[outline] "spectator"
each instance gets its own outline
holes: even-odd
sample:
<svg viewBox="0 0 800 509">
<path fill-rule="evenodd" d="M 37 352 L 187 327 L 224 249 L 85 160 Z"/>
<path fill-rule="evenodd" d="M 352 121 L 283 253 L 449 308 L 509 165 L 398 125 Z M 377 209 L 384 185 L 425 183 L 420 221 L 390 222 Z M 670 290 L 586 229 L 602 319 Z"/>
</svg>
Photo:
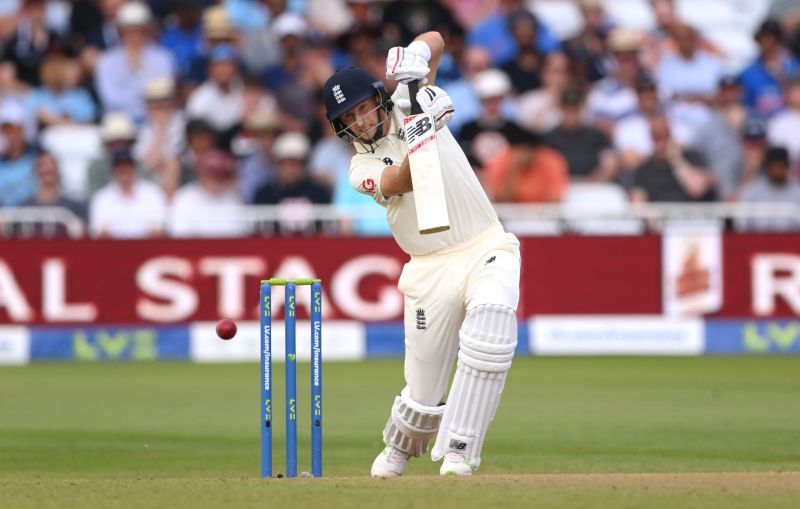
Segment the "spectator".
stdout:
<svg viewBox="0 0 800 509">
<path fill-rule="evenodd" d="M 97 237 L 128 238 L 143 238 L 162 235 L 163 231 L 167 204 L 166 197 L 161 189 L 153 183 L 140 179 L 137 175 L 136 164 L 129 149 L 124 146 L 112 152 L 113 180 L 94 194 L 90 202 L 89 211 L 89 223 L 92 234 Z"/>
<path fill-rule="evenodd" d="M 561 53 L 552 53 L 546 57 L 542 75 L 543 88 L 530 91 L 518 97 L 517 101 L 518 109 L 518 118 L 521 125 L 530 131 L 539 133 L 548 131 L 557 127 L 561 121 L 560 101 L 562 94 L 570 79 L 569 62 L 566 56 Z"/>
<path fill-rule="evenodd" d="M 22 206 L 31 207 L 61 207 L 70 211 L 84 223 L 87 218 L 87 210 L 84 204 L 65 197 L 62 192 L 60 174 L 56 160 L 51 154 L 42 152 L 35 159 L 35 170 L 37 181 L 37 190 L 35 195 Z M 62 223 L 56 223 L 52 229 L 43 224 L 35 224 L 33 233 L 38 236 L 47 235 L 66 236 L 68 232 Z"/>
<path fill-rule="evenodd" d="M 450 11 L 439 2 L 412 0 L 400 0 L 387 3 L 383 9 L 382 26 L 384 31 L 383 38 L 388 47 L 402 45 L 404 41 L 411 41 L 420 34 L 428 31 L 435 30 L 442 32 L 447 32 L 449 27 L 456 23 Z"/>
<path fill-rule="evenodd" d="M 82 9 L 77 9 L 73 11 L 71 22 L 72 27 L 76 28 L 84 40 L 82 46 L 101 52 L 118 46 L 121 42 L 121 38 L 118 28 L 118 14 L 121 7 L 125 4 L 127 0 L 100 0 L 91 3 L 97 5 L 92 7 L 86 6 Z M 76 17 L 81 14 L 80 18 Z"/>
<path fill-rule="evenodd" d="M 280 44 L 281 52 L 281 59 L 279 64 L 268 69 L 264 76 L 264 82 L 267 88 L 273 91 L 285 115 L 305 125 L 314 121 L 315 110 L 313 106 L 319 90 L 334 70 L 331 64 L 331 55 L 323 39 L 310 37 L 309 30 L 304 18 L 296 14 L 288 12 L 280 15 L 272 25 Z"/>
<path fill-rule="evenodd" d="M 768 142 L 772 145 L 785 147 L 789 152 L 792 164 L 796 164 L 800 163 L 800 77 L 797 77 L 788 83 L 785 93 L 785 101 L 787 108 L 770 119 L 767 126 L 767 136 Z"/>
<path fill-rule="evenodd" d="M 676 14 L 674 0 L 651 0 L 652 7 L 656 23 L 656 27 L 649 35 L 648 45 L 643 60 L 648 71 L 653 72 L 659 67 L 661 59 L 668 54 L 673 54 L 678 51 L 679 44 L 676 38 L 675 29 L 683 24 Z M 719 49 L 711 42 L 696 33 L 699 50 L 712 55 L 721 56 Z"/>
<path fill-rule="evenodd" d="M 567 162 L 560 153 L 541 144 L 536 136 L 526 131 L 511 137 L 509 146 L 489 160 L 484 169 L 484 181 L 489 195 L 495 202 L 529 203 L 553 203 L 561 201 L 569 184 L 569 175 Z"/>
<path fill-rule="evenodd" d="M 241 207 L 243 203 L 237 187 L 235 162 L 229 154 L 217 149 L 206 151 L 198 160 L 196 168 L 197 180 L 179 188 L 174 197 L 169 220 L 169 231 L 172 236 L 179 237 L 237 237 L 249 234 L 252 229 L 244 219 Z"/>
<path fill-rule="evenodd" d="M 688 150 L 684 151 L 676 140 L 672 137 L 668 120 L 663 116 L 657 116 L 648 121 L 654 147 L 653 154 L 636 169 L 633 178 L 633 186 L 630 193 L 631 201 L 635 203 L 652 202 L 684 202 L 697 201 L 707 198 L 713 190 L 713 177 L 704 167 L 704 162 L 698 153 Z"/>
<path fill-rule="evenodd" d="M 521 94 L 540 87 L 541 83 L 539 76 L 541 69 L 542 57 L 538 51 L 535 44 L 538 26 L 535 16 L 527 10 L 522 10 L 511 15 L 508 21 L 511 34 L 518 48 L 519 48 L 515 57 L 502 65 L 501 68 L 509 77 L 516 94 Z"/>
<path fill-rule="evenodd" d="M 184 88 L 181 96 L 188 96 L 196 86 L 206 81 L 210 65 L 209 54 L 212 49 L 221 45 L 239 46 L 240 34 L 232 22 L 224 5 L 213 5 L 204 10 L 202 16 L 202 30 L 203 38 L 199 49 L 200 54 L 191 61 L 188 76 L 182 76 Z"/>
<path fill-rule="evenodd" d="M 736 200 L 740 188 L 744 181 L 744 154 L 742 149 L 740 132 L 732 128 L 720 110 L 703 108 L 706 120 L 697 120 L 690 144 L 705 160 L 708 168 L 713 176 L 718 199 L 731 202 Z"/>
<path fill-rule="evenodd" d="M 605 15 L 602 0 L 579 0 L 579 5 L 583 21 L 583 27 L 581 31 L 565 43 L 564 49 L 573 66 L 573 73 L 576 78 L 590 82 L 595 82 L 605 77 L 607 70 L 605 40 L 608 34 L 614 28 L 611 20 Z"/>
<path fill-rule="evenodd" d="M 218 134 L 209 123 L 201 119 L 190 119 L 186 125 L 186 144 L 185 149 L 181 155 L 181 183 L 184 185 L 194 180 L 196 176 L 196 170 L 198 162 L 204 155 L 219 147 L 218 146 Z"/>
<path fill-rule="evenodd" d="M 731 128 L 735 131 L 740 133 L 743 132 L 745 123 L 750 115 L 748 111 L 743 105 L 743 90 L 740 82 L 737 76 L 728 75 L 721 78 L 718 89 L 719 90 L 715 104 L 716 108 L 723 116 Z"/>
<path fill-rule="evenodd" d="M 103 145 L 100 155 L 89 163 L 88 172 L 88 193 L 92 194 L 108 184 L 112 179 L 112 154 L 119 149 L 125 148 L 130 150 L 136 139 L 136 129 L 129 115 L 122 112 L 104 114 L 100 129 L 100 135 Z M 140 174 L 146 173 L 141 169 Z"/>
<path fill-rule="evenodd" d="M 511 91 L 511 82 L 505 73 L 497 69 L 489 69 L 478 74 L 473 81 L 475 91 L 481 102 L 482 108 L 481 117 L 464 125 L 460 135 L 462 145 L 480 161 L 485 162 L 508 145 L 508 139 L 513 136 L 520 136 L 524 129 L 515 122 L 507 119 L 503 112 L 502 105 L 507 96 Z"/>
<path fill-rule="evenodd" d="M 29 117 L 37 119 L 40 129 L 50 125 L 77 123 L 93 123 L 97 115 L 96 105 L 88 92 L 78 86 L 80 70 L 76 62 L 61 55 L 54 54 L 45 58 L 40 71 L 42 86 L 31 91 L 25 98 L 25 104 Z"/>
<path fill-rule="evenodd" d="M 758 119 L 751 119 L 746 122 L 743 129 L 742 138 L 743 166 L 742 185 L 752 181 L 761 169 L 768 147 L 766 128 L 763 121 Z"/>
<path fill-rule="evenodd" d="M 745 203 L 762 203 L 774 205 L 785 204 L 792 204 L 800 206 L 800 183 L 790 178 L 789 174 L 790 164 L 788 151 L 783 147 L 771 147 L 767 150 L 764 160 L 762 173 L 747 185 L 743 189 L 740 202 Z M 800 218 L 774 218 L 765 217 L 744 219 L 738 223 L 739 229 L 762 231 L 795 231 L 800 230 Z"/>
<path fill-rule="evenodd" d="M 256 191 L 275 177 L 275 163 L 272 157 L 272 150 L 275 140 L 279 134 L 280 118 L 274 110 L 261 109 L 256 114 L 252 115 L 246 120 L 244 134 L 253 142 L 254 150 L 241 163 L 239 167 L 238 178 L 240 192 L 245 202 L 250 204 L 254 201 Z M 341 141 L 337 138 L 341 145 Z"/>
<path fill-rule="evenodd" d="M 758 115 L 768 117 L 780 111 L 783 107 L 783 85 L 789 79 L 795 77 L 800 73 L 800 62 L 791 55 L 784 46 L 784 35 L 780 24 L 776 21 L 769 19 L 761 24 L 754 36 L 759 47 L 759 56 L 742 73 L 740 78 L 744 89 L 744 104 Z"/>
<path fill-rule="evenodd" d="M 133 147 L 133 154 L 146 171 L 149 179 L 161 186 L 163 190 L 169 198 L 180 185 L 180 163 L 179 158 L 185 142 L 185 120 L 182 112 L 176 108 L 174 82 L 170 79 L 158 79 L 145 84 L 145 96 L 147 107 L 147 118 Z"/>
<path fill-rule="evenodd" d="M 467 45 L 479 45 L 485 47 L 489 52 L 494 65 L 501 65 L 515 58 L 519 49 L 510 31 L 511 18 L 527 9 L 524 0 L 501 0 L 499 9 L 494 13 L 486 17 L 470 29 L 467 35 Z M 540 54 L 547 54 L 559 50 L 559 42 L 551 31 L 537 20 L 536 41 L 536 48 Z"/>
<path fill-rule="evenodd" d="M 315 143 L 310 155 L 308 164 L 310 173 L 313 179 L 333 191 L 340 180 L 349 180 L 348 173 L 353 152 L 352 145 L 346 144 L 336 135 L 332 126 L 325 116 L 324 106 L 320 103 L 317 107 L 318 120 L 317 124 L 323 127 L 323 137 Z"/>
<path fill-rule="evenodd" d="M 442 85 L 448 92 L 453 102 L 457 113 L 447 126 L 454 135 L 458 136 L 464 124 L 475 119 L 480 115 L 481 109 L 480 101 L 476 95 L 472 83 L 475 77 L 481 72 L 489 68 L 490 64 L 490 58 L 486 49 L 480 46 L 471 46 L 465 50 L 460 63 L 460 78 Z"/>
<path fill-rule="evenodd" d="M 0 204 L 7 207 L 18 206 L 32 199 L 37 189 L 37 184 L 34 172 L 34 152 L 26 140 L 25 131 L 26 116 L 24 107 L 18 102 L 11 100 L 5 100 L 0 107 L 0 130 L 5 140 L 5 149 L 0 160 Z"/>
<path fill-rule="evenodd" d="M 151 14 L 146 4 L 136 1 L 127 3 L 119 9 L 116 20 L 121 42 L 120 46 L 105 51 L 99 59 L 95 73 L 95 85 L 104 111 L 125 111 L 138 123 L 144 120 L 146 113 L 144 90 L 146 83 L 158 78 L 172 78 L 175 74 L 175 64 L 171 54 L 167 50 L 152 43 L 150 37 Z"/>
<path fill-rule="evenodd" d="M 209 55 L 209 78 L 191 94 L 187 102 L 186 111 L 189 117 L 203 119 L 208 123 L 226 140 L 230 140 L 234 130 L 243 118 L 244 87 L 238 65 L 238 52 L 233 46 L 225 44 L 213 47 Z"/>
<path fill-rule="evenodd" d="M 643 72 L 642 66 L 639 59 L 639 53 L 642 47 L 642 37 L 640 33 L 626 28 L 616 28 L 608 35 L 607 45 L 613 56 L 612 62 L 613 68 L 608 76 L 594 84 L 587 100 L 587 104 L 590 114 L 598 128 L 607 133 L 611 133 L 615 122 L 636 111 L 637 107 L 637 98 L 635 90 L 636 81 Z"/>
<path fill-rule="evenodd" d="M 686 146 L 692 141 L 694 130 L 693 119 L 682 116 L 680 109 L 671 103 L 661 104 L 655 82 L 648 75 L 641 75 L 636 83 L 637 110 L 616 123 L 613 132 L 613 143 L 620 156 L 622 168 L 628 170 L 634 169 L 653 153 L 654 146 L 649 124 L 651 119 L 657 116 L 666 115 L 672 135 L 681 146 Z"/>
<path fill-rule="evenodd" d="M 689 101 L 710 102 L 716 93 L 719 81 L 724 74 L 724 63 L 721 59 L 699 47 L 699 38 L 695 30 L 687 24 L 677 23 L 672 30 L 673 37 L 677 46 L 677 52 L 666 53 L 662 58 L 655 74 L 660 87 L 664 93 L 674 98 Z"/>
<path fill-rule="evenodd" d="M 309 140 L 304 134 L 297 132 L 287 132 L 277 138 L 273 147 L 273 157 L 276 163 L 276 178 L 259 188 L 255 197 L 255 204 L 280 205 L 278 227 L 279 231 L 293 233 L 302 232 L 309 233 L 314 231 L 315 227 L 312 204 L 331 204 L 331 193 L 328 189 L 312 180 L 308 174 L 306 163 L 310 148 Z"/>
<path fill-rule="evenodd" d="M 192 68 L 192 63 L 203 56 L 203 30 L 200 24 L 198 4 L 197 0 L 172 0 L 171 5 L 173 16 L 167 17 L 167 23 L 159 40 L 160 45 L 170 50 L 177 65 L 177 79 L 185 82 L 191 78 Z"/>
<path fill-rule="evenodd" d="M 616 158 L 609 139 L 605 134 L 593 127 L 585 125 L 583 109 L 583 92 L 578 88 L 573 86 L 565 89 L 561 98 L 561 124 L 555 129 L 545 134 L 543 138 L 544 143 L 558 151 L 567 161 L 571 181 L 590 181 L 599 182 L 612 180 L 616 175 Z"/>
<path fill-rule="evenodd" d="M 32 86 L 38 86 L 40 82 L 40 75 L 39 68 L 48 54 L 65 52 L 67 48 L 56 33 L 47 28 L 45 21 L 45 10 L 46 4 L 44 0 L 24 0 L 22 15 L 18 21 L 14 33 L 5 43 L 3 51 L 3 60 L 12 62 L 15 66 L 18 79 Z"/>
</svg>

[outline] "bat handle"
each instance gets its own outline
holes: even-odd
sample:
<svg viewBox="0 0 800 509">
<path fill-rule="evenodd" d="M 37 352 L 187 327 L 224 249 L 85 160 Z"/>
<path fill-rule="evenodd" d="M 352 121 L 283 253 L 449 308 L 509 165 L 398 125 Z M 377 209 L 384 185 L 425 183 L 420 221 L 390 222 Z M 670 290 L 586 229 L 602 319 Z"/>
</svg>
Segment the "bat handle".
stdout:
<svg viewBox="0 0 800 509">
<path fill-rule="evenodd" d="M 408 83 L 408 87 L 410 99 L 411 107 L 411 114 L 419 114 L 423 113 L 422 109 L 417 100 L 416 97 L 419 90 L 419 80 L 413 80 Z"/>
</svg>

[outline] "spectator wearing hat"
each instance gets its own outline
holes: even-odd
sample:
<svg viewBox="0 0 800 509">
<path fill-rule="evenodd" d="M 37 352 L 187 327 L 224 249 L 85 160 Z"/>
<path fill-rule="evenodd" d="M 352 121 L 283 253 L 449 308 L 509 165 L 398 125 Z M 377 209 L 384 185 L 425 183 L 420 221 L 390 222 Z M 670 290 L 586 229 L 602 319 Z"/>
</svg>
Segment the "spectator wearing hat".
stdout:
<svg viewBox="0 0 800 509">
<path fill-rule="evenodd" d="M 238 177 L 240 193 L 246 203 L 253 203 L 256 191 L 268 182 L 274 179 L 276 171 L 272 153 L 274 142 L 280 132 L 280 118 L 276 111 L 269 109 L 261 109 L 246 119 L 243 132 L 241 138 L 246 139 L 252 144 L 253 150 L 240 162 Z"/>
<path fill-rule="evenodd" d="M 104 111 L 125 111 L 138 123 L 143 121 L 146 115 L 144 92 L 145 84 L 157 78 L 172 78 L 175 74 L 175 64 L 171 53 L 150 41 L 151 14 L 147 5 L 138 1 L 133 1 L 127 3 L 119 9 L 116 19 L 122 45 L 105 51 L 99 58 L 95 72 L 95 86 Z"/>
<path fill-rule="evenodd" d="M 520 125 L 532 132 L 541 133 L 554 129 L 560 124 L 561 118 L 560 102 L 563 92 L 570 80 L 570 74 L 569 61 L 563 53 L 552 53 L 546 56 L 541 78 L 543 86 L 539 89 L 526 92 L 517 98 L 517 118 Z"/>
<path fill-rule="evenodd" d="M 610 140 L 605 134 L 593 127 L 585 124 L 585 115 L 583 109 L 583 93 L 581 89 L 575 86 L 570 86 L 563 91 L 561 99 L 561 122 L 559 126 L 543 135 L 543 142 L 560 153 L 567 161 L 571 181 L 583 181 L 600 182 L 612 180 L 616 175 L 617 166 L 616 159 Z"/>
<path fill-rule="evenodd" d="M 654 202 L 690 202 L 708 199 L 713 193 L 714 180 L 712 175 L 705 167 L 705 162 L 700 154 L 691 150 L 684 150 L 672 136 L 668 119 L 662 115 L 655 115 L 648 122 L 654 148 L 651 156 L 635 169 L 629 198 L 635 203 Z"/>
<path fill-rule="evenodd" d="M 160 187 L 137 176 L 138 171 L 132 153 L 128 147 L 119 147 L 114 150 L 111 155 L 113 177 L 110 183 L 100 189 L 92 196 L 89 206 L 89 224 L 91 233 L 97 237 L 126 238 L 142 238 L 160 236 L 163 232 L 166 213 L 167 199 Z"/>
<path fill-rule="evenodd" d="M 181 187 L 174 195 L 168 222 L 169 234 L 175 237 L 239 237 L 251 233 L 251 227 L 243 218 L 242 208 L 243 202 L 237 186 L 235 161 L 229 153 L 218 149 L 212 149 L 199 156 L 196 166 L 196 180 Z"/>
<path fill-rule="evenodd" d="M 39 69 L 46 56 L 50 54 L 65 52 L 68 48 L 56 33 L 47 27 L 45 17 L 46 2 L 42 0 L 24 0 L 21 15 L 16 24 L 16 28 L 10 38 L 3 45 L 3 60 L 12 62 L 15 66 L 17 79 L 32 86 L 40 86 L 40 74 Z"/>
<path fill-rule="evenodd" d="M 254 204 L 280 205 L 283 214 L 277 226 L 280 231 L 286 233 L 306 232 L 311 233 L 315 228 L 311 206 L 315 204 L 331 204 L 331 191 L 314 181 L 309 175 L 306 164 L 310 149 L 310 143 L 307 137 L 299 132 L 287 132 L 280 135 L 275 141 L 272 151 L 276 166 L 276 177 L 256 191 Z"/>
<path fill-rule="evenodd" d="M 556 203 L 562 200 L 569 183 L 569 173 L 567 161 L 559 152 L 542 144 L 536 135 L 524 131 L 509 138 L 509 145 L 486 162 L 483 182 L 489 195 L 495 202 L 506 203 Z"/>
<path fill-rule="evenodd" d="M 100 136 L 103 146 L 99 156 L 94 159 L 89 163 L 87 184 L 89 194 L 93 194 L 112 180 L 113 170 L 112 154 L 120 149 L 129 149 L 133 146 L 137 135 L 136 128 L 130 116 L 123 112 L 113 112 L 104 114 L 100 127 Z M 141 168 L 140 172 L 143 176 L 145 171 Z"/>
<path fill-rule="evenodd" d="M 612 54 L 611 64 L 612 69 L 609 75 L 594 84 L 587 99 L 587 106 L 591 117 L 596 126 L 605 132 L 611 133 L 615 123 L 626 116 L 635 112 L 637 108 L 636 81 L 644 71 L 640 59 L 640 53 L 643 47 L 643 35 L 639 32 L 631 29 L 619 27 L 613 30 L 609 35 L 606 41 L 608 49 Z"/>
<path fill-rule="evenodd" d="M 68 198 L 63 195 L 59 168 L 56 159 L 50 153 L 40 152 L 35 159 L 35 173 L 37 181 L 37 189 L 35 194 L 28 202 L 21 204 L 26 207 L 61 207 L 70 211 L 84 223 L 87 219 L 87 210 L 85 204 Z M 42 224 L 34 224 L 33 233 L 37 236 L 64 236 L 68 233 L 63 224 L 58 223 L 53 225 L 49 228 Z"/>
<path fill-rule="evenodd" d="M 282 108 L 287 114 L 307 121 L 311 120 L 314 111 L 310 109 L 316 91 L 333 71 L 330 61 L 330 57 L 326 49 L 322 49 L 322 59 L 318 58 L 320 51 L 316 52 L 312 62 L 309 56 L 309 26 L 303 17 L 292 12 L 284 12 L 277 17 L 270 27 L 279 43 L 281 57 L 277 64 L 267 69 L 264 75 L 264 84 L 268 89 L 273 90 Z"/>
<path fill-rule="evenodd" d="M 602 0 L 579 0 L 578 4 L 583 22 L 583 27 L 580 32 L 565 42 L 564 51 L 568 55 L 573 68 L 573 73 L 578 79 L 590 82 L 595 82 L 605 77 L 607 70 L 605 40 L 608 34 L 614 27 L 613 23 L 605 13 Z"/>
<path fill-rule="evenodd" d="M 756 178 L 745 186 L 741 194 L 740 202 L 745 203 L 791 204 L 800 206 L 800 183 L 790 175 L 790 162 L 789 153 L 786 148 L 773 146 L 766 151 L 761 172 Z M 737 225 L 741 230 L 760 231 L 800 231 L 800 218 L 766 218 L 748 218 L 740 220 Z"/>
<path fill-rule="evenodd" d="M 25 105 L 30 117 L 36 119 L 40 128 L 52 125 L 76 123 L 89 123 L 94 122 L 97 116 L 97 108 L 89 92 L 78 85 L 80 70 L 76 61 L 67 58 L 62 55 L 54 54 L 45 58 L 40 69 L 41 86 L 30 91 L 25 98 Z"/>
<path fill-rule="evenodd" d="M 19 102 L 7 98 L 0 106 L 0 132 L 5 140 L 5 149 L 0 159 L 0 205 L 7 207 L 18 206 L 32 199 L 35 194 L 37 186 L 34 170 L 34 151 L 26 140 L 25 125 L 27 121 L 25 109 Z"/>
<path fill-rule="evenodd" d="M 672 29 L 672 36 L 677 46 L 677 51 L 668 53 L 663 56 L 655 73 L 656 78 L 662 91 L 672 97 L 680 100 L 710 103 L 716 94 L 719 82 L 725 73 L 725 65 L 721 58 L 700 48 L 698 35 L 695 29 L 686 23 L 676 23 Z"/>
<path fill-rule="evenodd" d="M 145 87 L 145 96 L 147 108 L 147 118 L 140 130 L 133 148 L 134 155 L 141 163 L 151 180 L 161 186 L 168 197 L 172 195 L 180 184 L 180 163 L 179 158 L 185 142 L 185 120 L 182 112 L 176 107 L 174 82 L 166 77 L 148 82 Z"/>
<path fill-rule="evenodd" d="M 507 146 L 509 137 L 520 135 L 525 130 L 515 122 L 508 119 L 503 109 L 503 103 L 511 92 L 511 83 L 507 75 L 499 69 L 488 69 L 477 74 L 473 81 L 474 90 L 481 103 L 481 113 L 478 118 L 465 124 L 460 131 L 460 140 L 462 145 L 482 163 L 486 161 Z"/>
<path fill-rule="evenodd" d="M 755 34 L 755 38 L 759 48 L 759 55 L 749 66 L 745 68 L 740 77 L 744 92 L 744 104 L 760 116 L 770 117 L 784 108 L 783 94 L 783 87 L 788 80 L 800 75 L 800 62 L 788 52 L 785 46 L 784 34 L 779 22 L 767 18 L 760 26 Z"/>
<path fill-rule="evenodd" d="M 237 49 L 229 44 L 221 44 L 212 48 L 209 54 L 209 64 L 208 79 L 189 96 L 186 107 L 187 116 L 204 120 L 223 136 L 230 140 L 234 128 L 242 121 L 244 112 L 243 104 L 244 96 L 244 87 L 239 68 L 239 55 Z"/>
<path fill-rule="evenodd" d="M 188 76 L 182 76 L 181 80 L 182 96 L 187 96 L 198 86 L 207 80 L 210 63 L 210 51 L 218 45 L 229 45 L 239 49 L 241 42 L 241 34 L 231 21 L 227 10 L 224 5 L 212 5 L 203 10 L 201 22 L 202 32 L 202 38 L 199 50 L 200 54 L 190 61 Z"/>
<path fill-rule="evenodd" d="M 789 82 L 786 86 L 785 93 L 785 99 L 786 109 L 769 119 L 767 126 L 767 140 L 771 145 L 784 147 L 788 150 L 792 164 L 796 164 L 800 163 L 800 77 L 796 77 Z"/>
</svg>

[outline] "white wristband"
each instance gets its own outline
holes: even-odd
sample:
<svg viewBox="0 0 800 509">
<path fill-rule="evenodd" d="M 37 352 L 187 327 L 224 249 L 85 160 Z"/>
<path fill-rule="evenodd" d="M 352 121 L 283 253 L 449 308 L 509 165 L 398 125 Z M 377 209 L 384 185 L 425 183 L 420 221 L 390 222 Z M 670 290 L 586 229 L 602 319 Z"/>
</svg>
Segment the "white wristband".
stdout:
<svg viewBox="0 0 800 509">
<path fill-rule="evenodd" d="M 429 62 L 432 56 L 430 47 L 423 41 L 416 40 L 409 44 L 408 49 L 419 55 L 423 57 L 426 62 Z"/>
</svg>

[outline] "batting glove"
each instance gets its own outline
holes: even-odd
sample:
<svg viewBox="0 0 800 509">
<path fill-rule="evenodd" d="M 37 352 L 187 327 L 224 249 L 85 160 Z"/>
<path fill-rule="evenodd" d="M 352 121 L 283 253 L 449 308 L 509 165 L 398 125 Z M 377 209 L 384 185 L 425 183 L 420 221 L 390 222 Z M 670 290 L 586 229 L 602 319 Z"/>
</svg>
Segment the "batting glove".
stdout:
<svg viewBox="0 0 800 509">
<path fill-rule="evenodd" d="M 432 114 L 435 122 L 436 131 L 447 125 L 454 116 L 455 109 L 452 100 L 446 91 L 436 86 L 426 86 L 419 90 L 416 96 L 417 100 L 423 112 Z"/>
<path fill-rule="evenodd" d="M 388 52 L 386 62 L 386 78 L 404 83 L 415 80 L 419 80 L 423 81 L 430 71 L 428 64 L 431 57 L 431 51 L 428 45 L 421 41 L 415 41 L 406 47 L 393 47 Z"/>
</svg>

